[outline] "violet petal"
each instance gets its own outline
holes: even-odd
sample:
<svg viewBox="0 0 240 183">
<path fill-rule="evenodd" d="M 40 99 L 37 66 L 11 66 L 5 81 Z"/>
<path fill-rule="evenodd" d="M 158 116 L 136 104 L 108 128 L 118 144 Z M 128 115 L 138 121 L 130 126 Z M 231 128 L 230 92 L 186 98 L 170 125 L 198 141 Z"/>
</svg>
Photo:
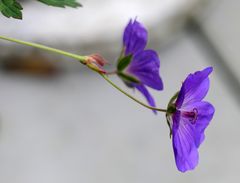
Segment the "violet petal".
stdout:
<svg viewBox="0 0 240 183">
<path fill-rule="evenodd" d="M 136 89 L 140 91 L 147 100 L 147 102 L 148 102 L 150 106 L 155 107 L 156 107 L 155 102 L 153 98 L 145 86 L 140 84 L 136 84 L 134 85 Z M 153 111 L 156 115 L 156 111 L 153 110 Z"/>
<path fill-rule="evenodd" d="M 193 109 L 197 109 L 198 112 L 194 127 L 195 129 L 195 143 L 198 148 L 203 141 L 205 137 L 204 132 L 206 128 L 209 124 L 213 117 L 215 110 L 213 106 L 210 103 L 202 101 L 203 102 L 197 102 L 187 106 L 183 108 L 180 109 L 186 111 L 190 111 Z"/>
<path fill-rule="evenodd" d="M 201 71 L 198 71 L 193 74 L 189 74 L 188 76 L 183 83 L 180 91 L 179 96 L 176 102 L 177 109 L 178 108 L 182 107 L 180 106 L 188 105 L 188 104 L 200 101 L 205 97 L 208 91 L 209 87 L 209 82 L 208 75 L 212 72 L 213 68 L 211 67 L 209 67 Z"/>
<path fill-rule="evenodd" d="M 132 21 L 131 19 L 124 31 L 123 40 L 123 42 L 125 50 L 125 55 L 134 54 L 144 49 L 147 43 L 147 39 L 148 35 L 147 36 L 147 31 L 141 23 L 136 20 Z"/>
<path fill-rule="evenodd" d="M 194 169 L 197 166 L 198 162 L 198 153 L 197 148 L 195 144 L 195 130 L 192 124 L 188 122 L 189 121 L 181 117 L 181 115 L 179 111 L 178 111 L 173 114 L 173 129 L 172 127 L 173 134 L 173 142 L 172 140 L 175 159 L 176 164 L 179 171 L 183 172 Z"/>
<path fill-rule="evenodd" d="M 141 83 L 150 87 L 157 90 L 162 90 L 163 88 L 163 83 L 161 79 L 159 74 L 160 62 L 158 55 L 155 50 L 146 50 L 139 52 L 135 55 L 134 55 L 133 59 L 127 68 L 127 72 L 137 77 L 141 82 Z"/>
</svg>

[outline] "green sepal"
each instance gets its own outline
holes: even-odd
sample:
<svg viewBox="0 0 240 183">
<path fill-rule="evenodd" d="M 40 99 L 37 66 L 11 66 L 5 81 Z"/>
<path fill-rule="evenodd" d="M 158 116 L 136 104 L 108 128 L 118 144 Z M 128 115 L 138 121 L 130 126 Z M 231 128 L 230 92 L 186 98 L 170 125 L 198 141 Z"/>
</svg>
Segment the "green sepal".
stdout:
<svg viewBox="0 0 240 183">
<path fill-rule="evenodd" d="M 169 134 L 170 140 L 172 136 L 172 132 L 171 121 L 171 115 L 168 113 L 166 113 L 166 118 L 169 129 L 170 130 Z"/>
<path fill-rule="evenodd" d="M 117 65 L 117 70 L 120 72 L 124 70 L 130 63 L 132 59 L 132 55 L 130 53 L 130 55 L 123 57 L 120 58 Z"/>
<path fill-rule="evenodd" d="M 124 79 L 122 80 L 128 83 L 130 82 L 131 83 L 140 83 L 140 81 L 134 77 L 123 73 L 121 72 L 119 72 L 118 75 L 121 79 Z"/>
<path fill-rule="evenodd" d="M 175 102 L 179 94 L 179 92 L 177 92 L 170 100 L 167 107 L 166 117 L 168 126 L 170 131 L 169 135 L 171 139 L 172 134 L 172 130 L 171 117 L 173 114 L 174 113 L 175 113 L 177 109 L 176 110 Z"/>
<path fill-rule="evenodd" d="M 175 103 L 174 103 L 177 98 L 179 94 L 179 91 L 175 93 L 175 94 L 170 100 L 167 107 L 167 113 L 171 115 L 172 114 L 176 111 L 176 108 Z"/>
</svg>

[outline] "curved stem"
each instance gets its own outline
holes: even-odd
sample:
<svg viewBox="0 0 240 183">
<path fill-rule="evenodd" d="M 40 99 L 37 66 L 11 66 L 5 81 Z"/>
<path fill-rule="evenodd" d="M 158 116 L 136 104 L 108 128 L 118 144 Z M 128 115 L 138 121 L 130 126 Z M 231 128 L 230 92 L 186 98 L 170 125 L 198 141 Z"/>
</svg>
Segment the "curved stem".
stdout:
<svg viewBox="0 0 240 183">
<path fill-rule="evenodd" d="M 167 112 L 167 111 L 166 109 L 162 109 L 149 106 L 135 98 L 129 94 L 125 92 L 125 91 L 120 88 L 114 83 L 105 75 L 104 74 L 100 74 L 105 80 L 115 88 L 128 97 L 139 104 L 149 109 L 158 111 L 163 112 Z"/>
<path fill-rule="evenodd" d="M 81 55 L 74 54 L 61 50 L 53 48 L 39 44 L 28 42 L 16 39 L 3 36 L 0 36 L 0 39 L 5 40 L 12 42 L 18 43 L 24 45 L 33 47 L 48 51 L 53 52 L 69 57 L 79 60 L 82 64 L 83 63 L 86 61 L 86 57 L 84 56 L 79 56 Z"/>
<path fill-rule="evenodd" d="M 65 51 L 53 48 L 39 44 L 28 42 L 16 39 L 3 36 L 0 36 L 0 39 L 5 40 L 12 42 L 14 42 L 20 44 L 37 48 L 48 51 L 60 54 L 78 60 L 82 63 L 85 64 L 87 59 L 87 56 L 82 56 L 75 54 L 70 53 Z M 98 73 L 110 84 L 115 88 L 128 97 L 139 104 L 149 109 L 158 111 L 163 112 L 167 112 L 167 110 L 166 109 L 162 109 L 149 106 L 130 95 L 120 88 L 110 80 L 108 79 L 107 75 L 116 74 L 116 71 L 112 71 L 114 72 L 110 72 L 106 73 L 106 75 L 99 72 Z M 89 67 L 91 70 L 96 71 L 90 67 Z"/>
</svg>

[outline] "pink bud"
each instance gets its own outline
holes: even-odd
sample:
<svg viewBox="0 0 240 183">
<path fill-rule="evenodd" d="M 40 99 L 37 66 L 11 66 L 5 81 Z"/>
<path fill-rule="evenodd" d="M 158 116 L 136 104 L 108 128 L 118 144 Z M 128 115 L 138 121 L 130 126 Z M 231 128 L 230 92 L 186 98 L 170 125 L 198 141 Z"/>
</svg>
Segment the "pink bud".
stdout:
<svg viewBox="0 0 240 183">
<path fill-rule="evenodd" d="M 101 55 L 97 54 L 93 54 L 88 56 L 87 55 L 87 59 L 85 63 L 85 64 L 92 69 L 98 72 L 103 73 L 105 74 L 106 72 L 102 67 L 106 64 L 108 63 Z"/>
</svg>

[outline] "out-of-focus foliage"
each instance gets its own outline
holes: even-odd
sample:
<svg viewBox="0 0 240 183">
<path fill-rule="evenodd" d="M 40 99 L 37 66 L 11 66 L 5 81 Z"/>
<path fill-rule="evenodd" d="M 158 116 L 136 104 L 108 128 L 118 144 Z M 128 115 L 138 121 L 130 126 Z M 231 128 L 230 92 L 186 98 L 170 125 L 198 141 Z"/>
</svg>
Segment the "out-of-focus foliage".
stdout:
<svg viewBox="0 0 240 183">
<path fill-rule="evenodd" d="M 11 17 L 14 18 L 18 19 L 22 19 L 22 11 L 23 9 L 20 3 L 15 0 L 0 0 L 0 12 L 5 16 L 9 18 Z M 67 6 L 74 8 L 76 8 L 82 6 L 77 0 L 38 0 L 38 1 L 51 6 L 60 7 L 64 8 Z"/>
<path fill-rule="evenodd" d="M 63 7 L 63 8 L 67 6 L 74 8 L 76 8 L 82 6 L 82 5 L 75 0 L 37 0 L 48 5 L 59 7 Z"/>
<path fill-rule="evenodd" d="M 17 1 L 13 0 L 0 0 L 0 10 L 3 15 L 9 18 L 12 17 L 18 19 L 22 19 L 22 14 L 21 10 L 23 9 L 22 7 Z"/>
</svg>

